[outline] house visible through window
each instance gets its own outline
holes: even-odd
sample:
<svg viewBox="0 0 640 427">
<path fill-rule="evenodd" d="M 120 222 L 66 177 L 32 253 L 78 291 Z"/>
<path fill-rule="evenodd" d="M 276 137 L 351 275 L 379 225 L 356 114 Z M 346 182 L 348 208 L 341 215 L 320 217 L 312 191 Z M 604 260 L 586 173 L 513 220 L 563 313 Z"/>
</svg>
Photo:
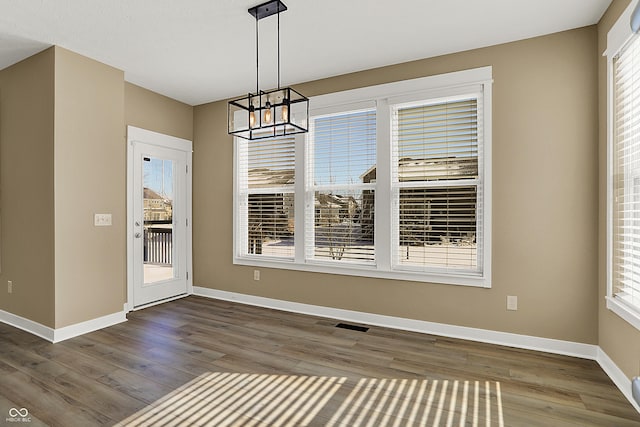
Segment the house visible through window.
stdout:
<svg viewBox="0 0 640 427">
<path fill-rule="evenodd" d="M 402 267 L 416 267 L 423 270 L 441 268 L 477 271 L 479 266 L 477 245 L 478 233 L 478 217 L 481 212 L 478 205 L 478 185 L 480 185 L 478 163 L 478 99 L 474 97 L 464 99 L 397 107 L 393 111 L 393 127 L 392 140 L 394 144 L 395 156 L 393 163 L 394 200 L 397 207 L 397 227 L 394 238 L 397 242 L 395 264 Z"/>
<path fill-rule="evenodd" d="M 235 139 L 235 263 L 331 273 L 481 286 L 490 286 L 490 131 L 491 67 L 337 93 L 311 99 L 309 134 L 292 137 L 250 141 Z"/>
<path fill-rule="evenodd" d="M 375 110 L 366 110 L 312 118 L 308 167 L 313 177 L 313 182 L 308 183 L 314 209 L 308 209 L 307 258 L 313 259 L 360 262 L 375 262 L 374 232 L 375 228 L 374 213 L 375 184 L 369 180 L 370 170 L 375 169 L 376 155 L 376 121 Z"/>
</svg>

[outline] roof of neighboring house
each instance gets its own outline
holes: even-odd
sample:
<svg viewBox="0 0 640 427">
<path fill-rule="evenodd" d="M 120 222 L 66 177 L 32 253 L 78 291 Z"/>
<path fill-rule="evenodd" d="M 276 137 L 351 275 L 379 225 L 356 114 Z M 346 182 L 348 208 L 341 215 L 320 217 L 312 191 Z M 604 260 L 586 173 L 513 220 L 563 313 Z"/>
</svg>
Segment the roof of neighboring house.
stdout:
<svg viewBox="0 0 640 427">
<path fill-rule="evenodd" d="M 457 177 L 469 177 L 477 174 L 478 166 L 478 157 L 446 157 L 444 158 L 421 159 L 407 158 L 400 158 L 398 172 L 401 181 L 412 181 L 442 179 L 454 179 Z M 360 176 L 363 182 L 370 182 L 369 177 L 375 176 L 376 169 L 376 165 L 374 165 Z"/>
<path fill-rule="evenodd" d="M 164 199 L 164 197 L 163 197 L 153 190 L 150 189 L 145 187 L 143 190 L 143 198 L 146 199 Z"/>
<path fill-rule="evenodd" d="M 317 195 L 315 203 L 316 206 L 323 206 L 335 208 L 342 208 L 349 207 L 350 204 L 358 204 L 353 196 L 343 196 L 335 194 L 329 194 L 321 193 Z"/>
<path fill-rule="evenodd" d="M 293 169 L 285 169 L 273 170 L 266 168 L 255 168 L 248 171 L 249 179 L 249 186 L 252 188 L 268 187 L 272 186 L 289 184 L 293 184 L 295 172 Z"/>
<path fill-rule="evenodd" d="M 398 172 L 402 181 L 410 181 L 444 179 L 452 179 L 472 176 L 477 174 L 478 166 L 478 157 L 452 157 L 421 159 L 409 158 L 400 158 Z M 263 188 L 289 184 L 293 184 L 295 174 L 293 169 L 284 169 L 272 170 L 268 168 L 255 168 L 248 171 L 250 188 Z M 371 182 L 371 178 L 375 177 L 376 165 L 373 165 L 359 177 L 364 183 Z"/>
</svg>

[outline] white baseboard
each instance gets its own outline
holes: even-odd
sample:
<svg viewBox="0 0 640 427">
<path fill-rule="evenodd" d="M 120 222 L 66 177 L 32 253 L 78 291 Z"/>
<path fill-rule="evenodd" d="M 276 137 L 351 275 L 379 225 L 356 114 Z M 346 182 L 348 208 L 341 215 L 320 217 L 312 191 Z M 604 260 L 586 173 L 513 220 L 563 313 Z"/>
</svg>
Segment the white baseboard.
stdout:
<svg viewBox="0 0 640 427">
<path fill-rule="evenodd" d="M 91 320 L 60 328 L 54 330 L 54 338 L 52 342 L 56 343 L 62 341 L 94 331 L 118 324 L 126 321 L 126 313 L 123 311 L 107 315 Z"/>
<path fill-rule="evenodd" d="M 632 382 L 607 354 L 599 346 L 597 361 L 601 367 L 618 388 L 624 395 L 640 414 L 640 406 L 634 399 L 632 395 Z"/>
<path fill-rule="evenodd" d="M 87 321 L 61 328 L 56 329 L 45 326 L 39 323 L 5 311 L 0 310 L 0 321 L 40 337 L 50 342 L 55 343 L 87 333 L 120 323 L 127 321 L 126 316 L 124 311 L 111 314 Z"/>
<path fill-rule="evenodd" d="M 593 360 L 597 358 L 598 345 L 593 345 L 531 336 L 481 329 L 382 315 L 293 302 L 223 291 L 200 287 L 194 287 L 194 294 L 201 296 L 287 311 L 348 321 L 378 326 L 475 341 L 565 355 Z"/>
<path fill-rule="evenodd" d="M 0 322 L 1 322 L 25 331 L 51 342 L 54 342 L 54 329 L 43 325 L 39 323 L 14 314 L 1 310 L 0 311 Z"/>
</svg>

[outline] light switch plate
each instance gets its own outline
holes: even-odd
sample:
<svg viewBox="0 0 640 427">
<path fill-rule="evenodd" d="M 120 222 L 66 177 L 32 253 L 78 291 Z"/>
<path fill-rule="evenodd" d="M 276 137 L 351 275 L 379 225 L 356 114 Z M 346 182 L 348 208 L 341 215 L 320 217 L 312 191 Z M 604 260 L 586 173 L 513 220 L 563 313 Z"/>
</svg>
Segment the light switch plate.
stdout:
<svg viewBox="0 0 640 427">
<path fill-rule="evenodd" d="M 109 212 L 109 214 L 95 214 L 94 217 L 94 225 L 97 226 L 111 226 L 112 224 L 112 216 Z"/>
<path fill-rule="evenodd" d="M 518 310 L 518 300 L 517 296 L 507 296 L 507 310 L 514 311 Z"/>
</svg>

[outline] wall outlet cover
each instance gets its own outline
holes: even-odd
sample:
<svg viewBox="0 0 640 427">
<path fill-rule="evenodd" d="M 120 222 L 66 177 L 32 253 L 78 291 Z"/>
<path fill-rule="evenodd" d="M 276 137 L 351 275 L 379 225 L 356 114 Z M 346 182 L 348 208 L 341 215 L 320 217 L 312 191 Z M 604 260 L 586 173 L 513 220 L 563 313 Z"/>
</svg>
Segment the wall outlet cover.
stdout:
<svg viewBox="0 0 640 427">
<path fill-rule="evenodd" d="M 109 212 L 108 214 L 95 214 L 94 217 L 94 225 L 97 226 L 111 226 L 112 224 L 112 216 Z"/>
</svg>

